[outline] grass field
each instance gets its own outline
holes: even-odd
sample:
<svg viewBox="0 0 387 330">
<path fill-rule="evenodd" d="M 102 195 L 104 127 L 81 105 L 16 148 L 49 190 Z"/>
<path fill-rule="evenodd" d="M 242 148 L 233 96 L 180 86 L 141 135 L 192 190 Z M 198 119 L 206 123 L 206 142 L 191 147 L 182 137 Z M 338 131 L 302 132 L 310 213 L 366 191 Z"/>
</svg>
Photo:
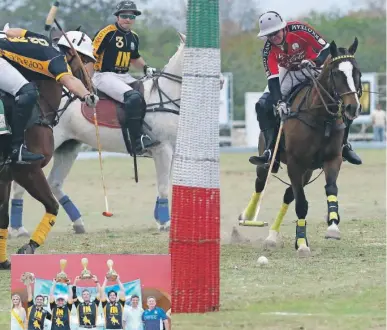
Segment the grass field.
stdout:
<svg viewBox="0 0 387 330">
<path fill-rule="evenodd" d="M 240 244 L 231 243 L 230 236 L 239 214 L 248 202 L 254 187 L 255 169 L 248 162 L 248 154 L 222 154 L 221 163 L 222 248 L 221 269 L 221 312 L 202 315 L 173 315 L 173 329 L 195 330 L 212 329 L 304 329 L 312 330 L 335 329 L 386 329 L 386 287 L 386 234 L 385 150 L 357 150 L 365 162 L 361 167 L 344 163 L 338 181 L 342 239 L 338 241 L 328 241 L 324 239 L 326 206 L 324 175 L 305 189 L 309 204 L 308 235 L 313 256 L 308 259 L 297 259 L 294 247 L 295 218 L 294 205 L 289 209 L 282 228 L 284 247 L 270 252 L 262 251 L 261 242 L 267 236 L 268 228 L 256 228 L 238 227 L 238 232 L 244 238 Z M 89 234 L 76 236 L 71 233 L 70 222 L 62 209 L 47 242 L 37 253 L 79 252 L 96 253 L 168 253 L 168 234 L 156 232 L 152 218 L 156 194 L 155 175 L 152 160 L 140 159 L 140 182 L 136 185 L 132 178 L 132 161 L 128 159 L 106 159 L 104 163 L 109 200 L 114 217 L 108 219 L 103 217 L 103 193 L 100 181 L 98 160 L 77 161 L 65 185 L 65 190 L 81 210 Z M 272 177 L 262 208 L 262 220 L 272 222 L 280 206 L 285 186 Z M 2 272 L 0 283 L 0 329 L 9 329 L 9 272 Z M 39 203 L 26 196 L 25 207 L 25 225 L 31 233 L 45 211 Z M 9 254 L 14 253 L 26 240 L 18 239 L 9 241 Z M 266 267 L 258 267 L 256 261 L 260 255 L 266 255 L 270 261 Z M 288 181 L 286 174 L 282 169 L 280 176 Z"/>
</svg>

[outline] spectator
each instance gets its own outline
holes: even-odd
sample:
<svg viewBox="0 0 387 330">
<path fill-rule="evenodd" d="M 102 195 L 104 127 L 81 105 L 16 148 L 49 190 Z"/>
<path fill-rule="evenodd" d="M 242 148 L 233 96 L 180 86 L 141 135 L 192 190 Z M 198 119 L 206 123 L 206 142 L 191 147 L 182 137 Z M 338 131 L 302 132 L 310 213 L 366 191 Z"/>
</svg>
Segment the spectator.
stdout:
<svg viewBox="0 0 387 330">
<path fill-rule="evenodd" d="M 385 111 L 381 109 L 381 105 L 379 104 L 378 104 L 376 109 L 372 111 L 371 115 L 373 128 L 374 136 L 374 141 L 384 141 L 386 122 L 386 113 Z"/>
</svg>

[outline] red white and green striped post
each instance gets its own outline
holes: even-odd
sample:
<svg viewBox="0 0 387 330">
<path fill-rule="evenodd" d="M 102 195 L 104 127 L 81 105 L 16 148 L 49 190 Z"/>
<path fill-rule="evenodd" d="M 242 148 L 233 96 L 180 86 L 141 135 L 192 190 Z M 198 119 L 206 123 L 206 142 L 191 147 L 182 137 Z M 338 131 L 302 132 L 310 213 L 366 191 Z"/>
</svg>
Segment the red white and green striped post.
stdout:
<svg viewBox="0 0 387 330">
<path fill-rule="evenodd" d="M 220 205 L 219 174 L 219 126 L 220 70 L 219 0 L 188 0 L 187 25 L 187 36 L 184 54 L 183 83 L 182 87 L 181 106 L 173 173 L 172 216 L 170 238 L 170 250 L 172 261 L 172 313 L 199 313 L 219 310 Z"/>
</svg>

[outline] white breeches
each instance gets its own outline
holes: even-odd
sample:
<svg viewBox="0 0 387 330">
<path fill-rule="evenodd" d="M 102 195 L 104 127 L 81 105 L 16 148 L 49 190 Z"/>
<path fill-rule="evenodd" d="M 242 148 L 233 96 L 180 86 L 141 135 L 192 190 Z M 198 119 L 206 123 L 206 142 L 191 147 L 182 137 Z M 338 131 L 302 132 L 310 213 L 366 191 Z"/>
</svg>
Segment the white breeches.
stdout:
<svg viewBox="0 0 387 330">
<path fill-rule="evenodd" d="M 110 97 L 122 103 L 124 102 L 124 93 L 131 90 L 133 89 L 127 84 L 129 84 L 137 80 L 132 77 L 129 73 L 119 74 L 112 72 L 95 72 L 92 78 L 93 83 L 97 89 L 104 93 Z"/>
<path fill-rule="evenodd" d="M 8 62 L 4 59 L 0 57 L 0 90 L 1 90 L 14 96 L 16 96 L 16 94 L 22 87 L 28 83 L 28 80 L 16 69 Z"/>
</svg>

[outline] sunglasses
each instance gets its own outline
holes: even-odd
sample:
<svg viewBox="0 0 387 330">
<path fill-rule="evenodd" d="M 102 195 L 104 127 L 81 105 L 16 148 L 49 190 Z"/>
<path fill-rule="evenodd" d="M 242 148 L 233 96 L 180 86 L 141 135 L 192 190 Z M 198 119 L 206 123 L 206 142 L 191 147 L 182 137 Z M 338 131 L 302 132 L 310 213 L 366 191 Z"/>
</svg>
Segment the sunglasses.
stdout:
<svg viewBox="0 0 387 330">
<path fill-rule="evenodd" d="M 121 14 L 118 16 L 122 19 L 128 19 L 132 20 L 136 19 L 136 15 L 132 14 Z"/>
</svg>

